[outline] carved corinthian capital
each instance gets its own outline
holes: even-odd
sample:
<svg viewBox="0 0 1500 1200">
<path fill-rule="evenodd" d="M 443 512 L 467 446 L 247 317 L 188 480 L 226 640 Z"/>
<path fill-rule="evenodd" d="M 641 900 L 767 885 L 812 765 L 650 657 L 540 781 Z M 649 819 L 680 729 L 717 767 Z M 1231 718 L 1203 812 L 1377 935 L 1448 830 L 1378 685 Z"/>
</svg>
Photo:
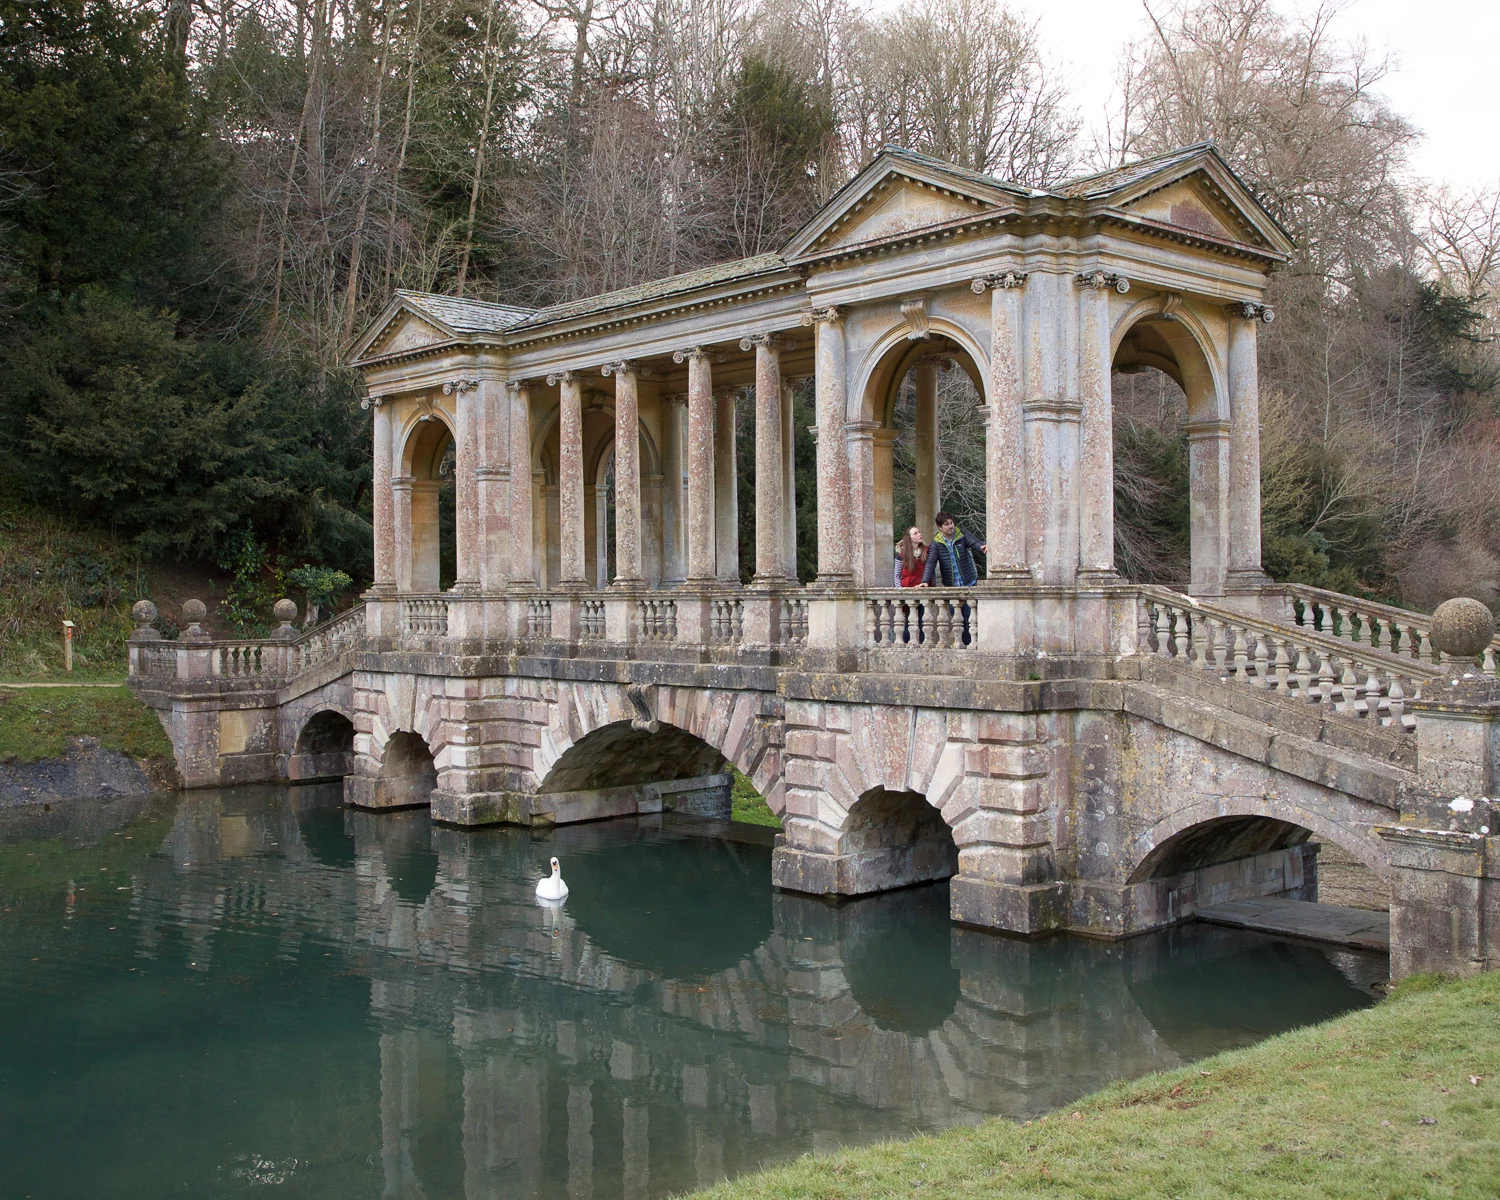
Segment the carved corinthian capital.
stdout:
<svg viewBox="0 0 1500 1200">
<path fill-rule="evenodd" d="M 1120 294 L 1129 293 L 1131 286 L 1129 279 L 1123 275 L 1096 270 L 1077 274 L 1074 279 L 1078 286 L 1090 289 L 1103 290 L 1111 287 Z"/>
<path fill-rule="evenodd" d="M 1268 324 L 1274 321 L 1275 317 L 1274 309 L 1268 305 L 1250 302 L 1231 304 L 1230 309 L 1232 314 L 1248 321 L 1258 321 Z"/>
<path fill-rule="evenodd" d="M 801 316 L 801 324 L 805 326 L 812 326 L 818 323 L 828 323 L 833 324 L 841 322 L 844 316 L 844 309 L 839 306 L 828 306 L 826 307 L 812 309 Z"/>
<path fill-rule="evenodd" d="M 562 383 L 574 383 L 578 378 L 578 374 L 573 371 L 569 370 L 558 373 L 552 373 L 547 375 L 546 379 L 548 386 L 556 386 Z"/>
<path fill-rule="evenodd" d="M 475 379 L 467 379 L 461 378 L 445 382 L 442 386 L 443 395 L 462 395 L 470 391 L 477 390 L 480 385 L 480 381 Z"/>
</svg>

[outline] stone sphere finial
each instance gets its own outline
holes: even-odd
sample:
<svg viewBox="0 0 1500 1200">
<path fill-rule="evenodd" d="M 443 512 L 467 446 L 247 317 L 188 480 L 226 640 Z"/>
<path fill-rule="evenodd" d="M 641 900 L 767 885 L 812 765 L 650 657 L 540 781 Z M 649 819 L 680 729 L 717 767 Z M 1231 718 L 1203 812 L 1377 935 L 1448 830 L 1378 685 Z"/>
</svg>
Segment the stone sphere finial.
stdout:
<svg viewBox="0 0 1500 1200">
<path fill-rule="evenodd" d="M 276 619 L 283 625 L 288 625 L 295 621 L 298 611 L 296 603 L 287 597 L 277 600 L 273 608 L 273 613 Z"/>
<path fill-rule="evenodd" d="M 181 610 L 184 621 L 188 622 L 188 627 L 180 634 L 180 638 L 185 640 L 200 639 L 206 639 L 207 635 L 201 626 L 201 622 L 206 619 L 207 613 L 206 605 L 199 599 L 189 599 L 183 603 Z"/>
<path fill-rule="evenodd" d="M 1431 625 L 1431 641 L 1434 648 L 1449 655 L 1452 659 L 1472 661 L 1482 654 L 1494 639 L 1496 626 L 1494 617 L 1487 606 L 1474 599 L 1461 597 L 1444 601 L 1434 612 Z"/>
<path fill-rule="evenodd" d="M 157 606 L 148 599 L 141 599 L 134 604 L 131 610 L 132 619 L 138 628 L 143 629 L 154 625 L 159 615 Z"/>
</svg>

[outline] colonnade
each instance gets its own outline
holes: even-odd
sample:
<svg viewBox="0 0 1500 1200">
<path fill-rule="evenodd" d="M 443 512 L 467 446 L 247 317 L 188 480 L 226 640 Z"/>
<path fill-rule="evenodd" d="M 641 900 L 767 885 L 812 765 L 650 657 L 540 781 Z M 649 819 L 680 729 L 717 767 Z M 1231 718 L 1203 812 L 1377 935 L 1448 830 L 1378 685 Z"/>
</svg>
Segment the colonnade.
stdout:
<svg viewBox="0 0 1500 1200">
<path fill-rule="evenodd" d="M 1111 372 L 1120 342 L 1137 324 L 1160 330 L 1171 323 L 1177 377 L 1188 396 L 1194 592 L 1209 594 L 1260 581 L 1259 446 L 1255 327 L 1266 311 L 1251 304 L 1200 306 L 1195 316 L 1172 294 L 1125 300 L 1129 282 L 1106 272 L 1007 271 L 975 278 L 967 292 L 988 297 L 987 328 L 928 318 L 926 303 L 901 307 L 921 309 L 919 333 L 900 325 L 871 333 L 873 315 L 856 306 L 816 306 L 799 318 L 815 335 L 788 372 L 784 363 L 794 329 L 754 333 L 734 339 L 722 335 L 675 350 L 524 377 L 498 359 L 440 384 L 447 401 L 388 402 L 377 396 L 375 438 L 375 591 L 389 593 L 437 591 L 435 457 L 424 422 L 452 432 L 457 515 L 455 591 L 719 588 L 741 581 L 735 395 L 748 389 L 754 416 L 754 539 L 749 586 L 772 591 L 797 584 L 793 380 L 811 368 L 816 442 L 817 585 L 834 591 L 889 586 L 893 526 L 892 447 L 897 433 L 885 415 L 899 376 L 871 373 L 872 353 L 915 375 L 916 521 L 929 530 L 941 501 L 937 467 L 937 383 L 940 358 L 965 358 L 983 399 L 989 581 L 1089 587 L 1115 579 Z M 612 547 L 600 489 L 611 440 L 615 475 Z M 613 406 L 610 429 L 587 414 Z M 714 378 L 726 362 L 729 387 Z"/>
</svg>

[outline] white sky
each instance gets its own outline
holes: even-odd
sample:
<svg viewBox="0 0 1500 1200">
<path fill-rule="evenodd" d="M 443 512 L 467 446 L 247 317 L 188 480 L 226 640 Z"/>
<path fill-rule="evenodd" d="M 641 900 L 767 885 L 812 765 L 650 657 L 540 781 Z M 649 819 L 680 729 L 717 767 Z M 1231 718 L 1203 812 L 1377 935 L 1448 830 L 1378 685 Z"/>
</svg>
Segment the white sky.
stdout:
<svg viewBox="0 0 1500 1200">
<path fill-rule="evenodd" d="M 1396 111 L 1412 121 L 1425 135 L 1411 159 L 1416 174 L 1461 187 L 1493 186 L 1500 181 L 1500 104 L 1496 100 L 1500 71 L 1500 3 L 1495 0 L 1353 0 L 1331 26 L 1336 39 L 1347 43 L 1363 38 L 1374 53 L 1390 53 L 1395 68 L 1381 87 Z M 1039 20 L 1039 33 L 1050 61 L 1058 66 L 1087 126 L 1098 127 L 1113 87 L 1120 48 L 1149 29 L 1141 0 L 1002 0 L 1013 10 Z M 1282 0 L 1282 12 L 1310 12 L 1317 0 Z M 1153 0 L 1153 8 L 1163 13 L 1167 0 Z"/>
</svg>

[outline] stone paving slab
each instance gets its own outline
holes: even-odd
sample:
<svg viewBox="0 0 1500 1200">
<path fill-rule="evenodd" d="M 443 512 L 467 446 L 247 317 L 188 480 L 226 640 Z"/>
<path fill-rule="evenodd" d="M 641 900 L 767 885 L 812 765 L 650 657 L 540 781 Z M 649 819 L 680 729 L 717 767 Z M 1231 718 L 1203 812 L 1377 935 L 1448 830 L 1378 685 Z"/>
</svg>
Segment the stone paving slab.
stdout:
<svg viewBox="0 0 1500 1200">
<path fill-rule="evenodd" d="M 1198 910 L 1196 915 L 1199 920 L 1258 931 L 1346 945 L 1362 949 L 1390 952 L 1390 919 L 1388 913 L 1274 897 L 1258 899 L 1226 902 Z"/>
</svg>

